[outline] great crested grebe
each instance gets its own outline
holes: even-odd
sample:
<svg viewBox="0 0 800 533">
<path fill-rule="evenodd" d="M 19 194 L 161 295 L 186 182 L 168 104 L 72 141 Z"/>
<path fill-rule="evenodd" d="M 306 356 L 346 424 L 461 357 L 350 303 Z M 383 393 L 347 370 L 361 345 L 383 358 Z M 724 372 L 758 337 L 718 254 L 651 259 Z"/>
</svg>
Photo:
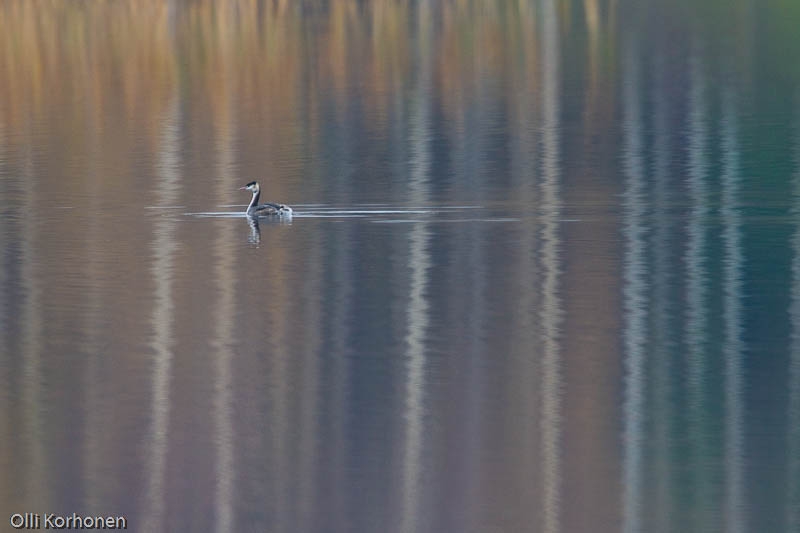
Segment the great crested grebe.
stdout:
<svg viewBox="0 0 800 533">
<path fill-rule="evenodd" d="M 260 196 L 260 186 L 258 182 L 253 181 L 238 190 L 247 190 L 253 193 L 251 201 L 246 210 L 246 215 L 254 217 L 263 217 L 274 216 L 291 217 L 293 212 L 290 207 L 282 204 L 268 203 L 258 204 Z"/>
</svg>

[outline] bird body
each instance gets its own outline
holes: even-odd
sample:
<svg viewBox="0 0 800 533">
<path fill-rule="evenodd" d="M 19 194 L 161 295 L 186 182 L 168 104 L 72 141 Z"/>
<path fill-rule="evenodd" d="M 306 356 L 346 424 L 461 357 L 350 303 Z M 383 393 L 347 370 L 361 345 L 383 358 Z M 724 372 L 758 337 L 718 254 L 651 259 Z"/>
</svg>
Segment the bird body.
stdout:
<svg viewBox="0 0 800 533">
<path fill-rule="evenodd" d="M 254 181 L 240 188 L 240 190 L 247 190 L 252 192 L 253 196 L 250 203 L 247 208 L 246 215 L 253 217 L 291 217 L 293 212 L 291 208 L 283 204 L 271 203 L 267 203 L 259 204 L 260 194 L 260 186 L 258 182 Z"/>
</svg>

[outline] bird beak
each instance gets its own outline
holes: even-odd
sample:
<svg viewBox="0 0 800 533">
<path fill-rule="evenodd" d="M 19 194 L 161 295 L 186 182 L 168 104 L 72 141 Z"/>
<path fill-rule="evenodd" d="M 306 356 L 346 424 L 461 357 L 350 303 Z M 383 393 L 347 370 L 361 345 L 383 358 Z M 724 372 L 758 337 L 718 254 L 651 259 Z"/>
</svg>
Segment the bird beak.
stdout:
<svg viewBox="0 0 800 533">
<path fill-rule="evenodd" d="M 247 187 L 240 187 L 239 190 L 247 190 Z"/>
</svg>

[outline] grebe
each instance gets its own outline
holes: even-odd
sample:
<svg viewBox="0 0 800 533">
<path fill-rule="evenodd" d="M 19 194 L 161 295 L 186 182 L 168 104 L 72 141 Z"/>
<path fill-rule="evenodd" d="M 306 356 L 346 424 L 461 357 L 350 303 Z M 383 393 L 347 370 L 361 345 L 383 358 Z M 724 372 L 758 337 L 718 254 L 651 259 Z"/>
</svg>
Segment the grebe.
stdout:
<svg viewBox="0 0 800 533">
<path fill-rule="evenodd" d="M 251 201 L 246 210 L 246 215 L 254 217 L 263 217 L 272 216 L 291 217 L 293 212 L 290 207 L 282 204 L 268 203 L 258 204 L 260 193 L 260 186 L 258 182 L 253 181 L 238 190 L 247 190 L 253 193 Z"/>
</svg>

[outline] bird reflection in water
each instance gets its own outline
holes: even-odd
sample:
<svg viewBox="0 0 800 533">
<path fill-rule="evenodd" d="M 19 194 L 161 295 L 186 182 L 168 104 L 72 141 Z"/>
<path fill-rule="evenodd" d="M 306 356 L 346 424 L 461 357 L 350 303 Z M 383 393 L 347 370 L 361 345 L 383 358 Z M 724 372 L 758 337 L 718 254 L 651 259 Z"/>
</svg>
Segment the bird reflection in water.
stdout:
<svg viewBox="0 0 800 533">
<path fill-rule="evenodd" d="M 260 223 L 264 223 L 269 225 L 274 224 L 283 226 L 292 224 L 292 217 L 286 217 L 262 218 L 248 215 L 246 217 L 250 230 L 248 241 L 249 244 L 258 245 L 261 243 L 261 234 Z"/>
<path fill-rule="evenodd" d="M 247 218 L 248 224 L 250 228 L 250 233 L 248 239 L 248 243 L 256 245 L 260 244 L 261 240 L 261 236 L 258 218 L 253 216 L 248 215 Z"/>
</svg>

